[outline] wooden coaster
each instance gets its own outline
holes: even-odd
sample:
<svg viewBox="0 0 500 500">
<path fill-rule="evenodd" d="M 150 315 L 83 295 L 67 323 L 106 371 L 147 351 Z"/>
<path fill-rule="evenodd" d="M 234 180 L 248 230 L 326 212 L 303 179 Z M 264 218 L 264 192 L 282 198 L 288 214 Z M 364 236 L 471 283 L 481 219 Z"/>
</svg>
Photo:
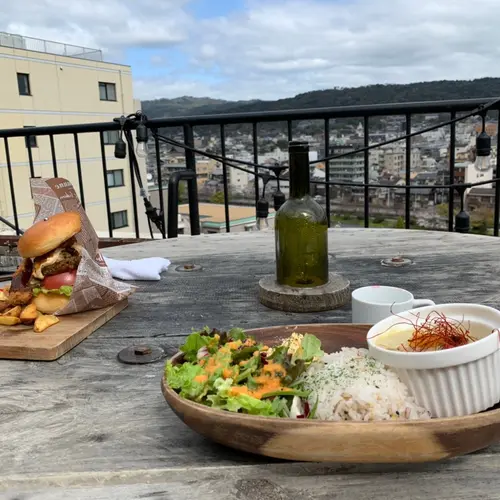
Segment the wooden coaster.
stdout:
<svg viewBox="0 0 500 500">
<path fill-rule="evenodd" d="M 269 275 L 263 278 L 259 282 L 259 299 L 261 303 L 269 308 L 289 312 L 315 312 L 331 310 L 342 306 L 349 302 L 350 298 L 350 282 L 338 274 L 333 273 L 329 273 L 329 281 L 326 285 L 310 288 L 299 288 L 287 286 L 282 286 L 278 284 L 274 275 Z"/>
</svg>

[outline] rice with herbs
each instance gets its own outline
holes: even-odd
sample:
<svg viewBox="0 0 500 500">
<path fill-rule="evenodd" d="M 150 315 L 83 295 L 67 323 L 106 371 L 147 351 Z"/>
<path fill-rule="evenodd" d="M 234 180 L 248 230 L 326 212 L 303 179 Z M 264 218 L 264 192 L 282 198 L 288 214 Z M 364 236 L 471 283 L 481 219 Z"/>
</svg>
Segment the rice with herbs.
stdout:
<svg viewBox="0 0 500 500">
<path fill-rule="evenodd" d="M 312 407 L 316 406 L 315 419 L 341 421 L 413 420 L 430 418 L 429 411 L 417 405 L 413 398 L 409 396 L 407 387 L 397 376 L 394 372 L 388 369 L 380 362 L 368 356 L 368 349 L 343 348 L 338 352 L 325 355 L 320 362 L 314 363 L 304 375 L 302 380 L 304 389 L 311 391 L 309 398 L 309 403 Z"/>
</svg>

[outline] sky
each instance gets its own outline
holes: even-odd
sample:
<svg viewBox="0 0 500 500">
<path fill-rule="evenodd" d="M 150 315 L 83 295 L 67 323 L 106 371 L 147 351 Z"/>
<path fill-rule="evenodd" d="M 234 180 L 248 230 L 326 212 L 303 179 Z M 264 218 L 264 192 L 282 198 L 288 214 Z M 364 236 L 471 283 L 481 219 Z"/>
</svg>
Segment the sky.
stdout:
<svg viewBox="0 0 500 500">
<path fill-rule="evenodd" d="M 497 18 L 500 0 L 342 0 L 22 0 L 10 1 L 4 0 L 0 11 L 0 31 L 103 49 L 106 60 L 131 65 L 134 78 L 134 93 L 139 99 L 170 98 L 183 96 L 208 97 L 228 100 L 277 99 L 319 89 L 360 86 L 377 83 L 404 83 L 445 79 L 468 79 L 500 75 L 500 31 Z"/>
</svg>

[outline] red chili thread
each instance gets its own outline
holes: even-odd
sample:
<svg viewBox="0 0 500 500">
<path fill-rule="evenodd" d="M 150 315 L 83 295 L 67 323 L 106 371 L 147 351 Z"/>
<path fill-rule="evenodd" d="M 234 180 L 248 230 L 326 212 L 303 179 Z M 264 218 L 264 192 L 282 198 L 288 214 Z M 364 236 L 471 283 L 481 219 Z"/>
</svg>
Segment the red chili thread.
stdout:
<svg viewBox="0 0 500 500">
<path fill-rule="evenodd" d="M 388 331 L 395 326 L 402 324 L 409 324 L 413 327 L 414 331 L 408 341 L 408 345 L 411 351 L 418 352 L 433 350 L 443 350 L 461 346 L 478 340 L 470 334 L 470 321 L 468 329 L 464 325 L 464 321 L 448 318 L 442 313 L 435 311 L 431 311 L 421 323 L 420 320 L 420 313 L 410 313 L 416 319 L 407 318 L 403 318 L 397 314 L 391 313 L 404 321 L 391 325 L 388 329 L 373 336 L 376 337 Z M 408 350 L 405 345 L 401 344 L 400 348 L 408 353 Z"/>
</svg>

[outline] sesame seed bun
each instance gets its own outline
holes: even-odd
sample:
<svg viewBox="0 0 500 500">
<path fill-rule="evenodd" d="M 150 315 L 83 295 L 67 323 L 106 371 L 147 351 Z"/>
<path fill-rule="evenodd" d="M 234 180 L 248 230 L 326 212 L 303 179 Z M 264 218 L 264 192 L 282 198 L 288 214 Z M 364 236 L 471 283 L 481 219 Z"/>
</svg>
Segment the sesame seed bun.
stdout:
<svg viewBox="0 0 500 500">
<path fill-rule="evenodd" d="M 21 257 L 26 258 L 33 258 L 41 256 L 57 248 L 63 243 L 81 231 L 81 220 L 78 212 L 62 212 L 50 217 L 46 220 L 42 220 L 36 223 L 28 229 L 25 232 L 19 239 L 18 244 L 18 251 Z"/>
<path fill-rule="evenodd" d="M 33 303 L 34 303 L 38 311 L 44 314 L 53 314 L 67 305 L 70 299 L 70 298 L 64 295 L 57 294 L 53 293 L 46 294 L 41 292 L 38 296 L 33 299 Z"/>
</svg>

